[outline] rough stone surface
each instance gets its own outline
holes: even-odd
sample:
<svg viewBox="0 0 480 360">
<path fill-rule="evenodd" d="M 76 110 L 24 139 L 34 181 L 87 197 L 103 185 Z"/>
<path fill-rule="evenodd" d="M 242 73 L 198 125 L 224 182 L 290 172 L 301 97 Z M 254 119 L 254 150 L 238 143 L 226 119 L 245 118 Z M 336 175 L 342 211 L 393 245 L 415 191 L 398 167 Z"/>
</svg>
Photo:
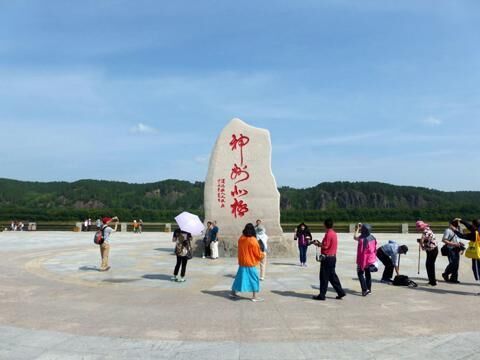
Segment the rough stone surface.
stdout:
<svg viewBox="0 0 480 360">
<path fill-rule="evenodd" d="M 272 149 L 270 135 L 268 130 L 253 127 L 238 119 L 233 119 L 223 130 L 217 140 L 211 156 L 208 174 L 205 184 L 205 212 L 206 220 L 216 220 L 220 229 L 220 249 L 223 255 L 236 255 L 237 243 L 245 224 L 261 219 L 269 237 L 269 245 L 272 256 L 280 256 L 291 254 L 294 250 L 292 243 L 284 239 L 282 229 L 280 225 L 280 196 L 271 166 L 271 157 Z"/>
</svg>

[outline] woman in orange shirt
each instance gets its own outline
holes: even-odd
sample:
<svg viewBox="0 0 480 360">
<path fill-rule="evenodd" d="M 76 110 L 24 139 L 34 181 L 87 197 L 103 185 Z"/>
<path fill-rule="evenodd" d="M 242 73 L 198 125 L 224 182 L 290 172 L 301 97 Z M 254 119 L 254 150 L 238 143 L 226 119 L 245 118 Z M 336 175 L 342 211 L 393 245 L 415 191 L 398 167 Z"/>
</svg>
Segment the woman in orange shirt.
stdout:
<svg viewBox="0 0 480 360">
<path fill-rule="evenodd" d="M 250 223 L 244 227 L 243 233 L 238 242 L 238 258 L 239 268 L 236 275 L 235 280 L 232 286 L 232 291 L 231 296 L 234 298 L 238 298 L 237 292 L 252 292 L 253 295 L 251 300 L 255 302 L 263 301 L 263 299 L 256 296 L 260 289 L 259 278 L 257 267 L 264 255 L 261 251 L 256 235 L 255 227 Z"/>
</svg>

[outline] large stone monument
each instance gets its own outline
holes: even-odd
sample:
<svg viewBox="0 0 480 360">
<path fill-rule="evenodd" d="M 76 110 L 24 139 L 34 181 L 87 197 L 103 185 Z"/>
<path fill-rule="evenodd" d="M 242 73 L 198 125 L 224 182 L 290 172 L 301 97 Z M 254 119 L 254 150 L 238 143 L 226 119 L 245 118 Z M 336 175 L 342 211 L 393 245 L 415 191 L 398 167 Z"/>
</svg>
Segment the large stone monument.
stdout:
<svg viewBox="0 0 480 360">
<path fill-rule="evenodd" d="M 280 196 L 271 166 L 271 140 L 268 130 L 252 127 L 236 117 L 224 128 L 217 140 L 210 159 L 209 169 L 205 185 L 205 216 L 206 220 L 216 221 L 220 229 L 220 251 L 227 256 L 234 256 L 237 252 L 237 242 L 245 225 L 249 222 L 255 224 L 256 219 L 261 219 L 269 237 L 268 245 L 271 255 L 276 256 L 288 255 L 295 251 L 294 241 L 285 239 L 280 224 Z"/>
</svg>

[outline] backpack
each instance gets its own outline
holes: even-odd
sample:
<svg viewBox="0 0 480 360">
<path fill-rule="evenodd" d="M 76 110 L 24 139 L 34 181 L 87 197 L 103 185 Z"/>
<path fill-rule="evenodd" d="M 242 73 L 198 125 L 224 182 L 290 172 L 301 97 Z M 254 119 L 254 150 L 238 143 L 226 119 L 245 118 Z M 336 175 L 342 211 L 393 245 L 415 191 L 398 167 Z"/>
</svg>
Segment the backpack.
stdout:
<svg viewBox="0 0 480 360">
<path fill-rule="evenodd" d="M 408 276 L 404 275 L 396 275 L 393 281 L 393 285 L 396 286 L 405 286 L 412 287 L 414 288 L 418 286 L 413 280 L 410 280 Z"/>
<path fill-rule="evenodd" d="M 94 243 L 97 245 L 101 245 L 104 243 L 105 239 L 104 235 L 104 231 L 106 227 L 107 226 L 103 226 L 101 229 L 96 231 L 94 235 Z"/>
</svg>

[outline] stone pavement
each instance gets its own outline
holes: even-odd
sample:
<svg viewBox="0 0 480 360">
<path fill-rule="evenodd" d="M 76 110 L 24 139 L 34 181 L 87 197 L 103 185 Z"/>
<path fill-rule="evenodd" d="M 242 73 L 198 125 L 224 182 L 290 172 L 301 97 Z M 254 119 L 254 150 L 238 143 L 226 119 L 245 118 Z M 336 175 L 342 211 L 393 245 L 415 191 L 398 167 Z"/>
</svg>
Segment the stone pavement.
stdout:
<svg viewBox="0 0 480 360">
<path fill-rule="evenodd" d="M 416 235 L 376 234 L 381 244 L 390 238 L 409 245 L 411 252 L 401 260 L 402 272 L 417 279 L 418 289 L 400 288 L 378 283 L 380 274 L 374 274 L 373 295 L 362 298 L 354 266 L 356 244 L 348 234 L 340 234 L 338 273 L 348 295 L 342 302 L 334 299 L 335 293 L 329 292 L 327 302 L 312 301 L 311 296 L 318 293 L 318 265 L 315 261 L 313 248 L 309 249 L 309 268 L 298 267 L 296 258 L 269 259 L 266 281 L 262 283 L 263 303 L 253 303 L 247 299 L 229 300 L 228 293 L 237 268 L 236 259 L 213 260 L 196 258 L 188 262 L 187 282 L 180 284 L 169 281 L 175 261 L 170 235 L 160 233 L 114 234 L 111 243 L 111 272 L 98 272 L 99 250 L 92 242 L 93 234 L 63 232 L 13 233 L 0 233 L 0 359 L 310 359 L 394 359 L 433 356 L 437 359 L 458 359 L 479 358 L 477 353 L 480 342 L 475 316 L 480 298 L 476 294 L 480 288 L 474 281 L 468 259 L 462 259 L 460 280 L 462 284 L 457 285 L 440 282 L 436 288 L 427 287 L 423 253 L 421 273 L 417 275 Z M 440 256 L 437 261 L 437 273 L 439 278 L 447 260 Z"/>
</svg>

